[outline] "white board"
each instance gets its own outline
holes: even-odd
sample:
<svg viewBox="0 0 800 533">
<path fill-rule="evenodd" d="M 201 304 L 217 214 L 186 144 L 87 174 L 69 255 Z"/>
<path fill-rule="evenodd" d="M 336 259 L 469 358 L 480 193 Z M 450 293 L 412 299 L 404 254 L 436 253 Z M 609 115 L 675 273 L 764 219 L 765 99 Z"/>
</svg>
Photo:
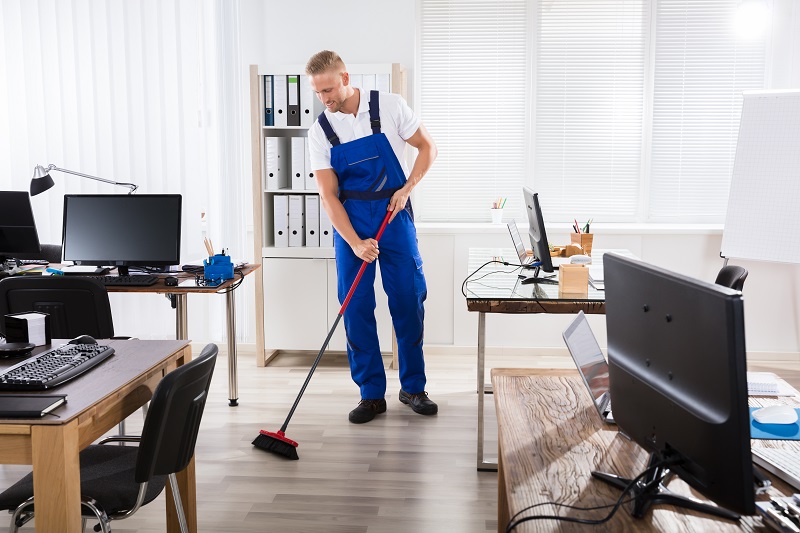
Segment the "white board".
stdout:
<svg viewBox="0 0 800 533">
<path fill-rule="evenodd" d="M 721 249 L 722 257 L 794 263 L 800 263 L 800 233 L 798 229 L 800 217 L 800 91 L 755 91 L 744 93 L 742 112 Z"/>
</svg>

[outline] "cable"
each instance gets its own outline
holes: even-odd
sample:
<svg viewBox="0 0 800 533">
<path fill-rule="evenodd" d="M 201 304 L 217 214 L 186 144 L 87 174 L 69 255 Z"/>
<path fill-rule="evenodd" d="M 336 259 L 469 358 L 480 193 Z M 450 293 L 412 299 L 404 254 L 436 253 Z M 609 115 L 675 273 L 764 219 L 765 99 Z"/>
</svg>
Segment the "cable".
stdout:
<svg viewBox="0 0 800 533">
<path fill-rule="evenodd" d="M 471 281 L 477 281 L 489 275 L 500 273 L 511 274 L 523 266 L 521 265 L 515 265 L 505 261 L 489 260 L 467 276 L 463 281 L 461 287 L 462 294 L 466 299 L 467 295 L 465 289 L 467 283 Z M 487 266 L 494 263 L 502 264 L 505 266 L 512 266 L 517 267 L 510 271 L 505 271 L 499 270 L 490 272 L 480 277 L 473 280 L 469 279 Z"/>
<path fill-rule="evenodd" d="M 617 501 L 613 504 L 602 506 L 586 508 L 553 502 L 544 502 L 532 505 L 518 512 L 510 519 L 505 531 L 509 533 L 520 524 L 528 521 L 537 520 L 554 520 L 591 525 L 600 525 L 610 520 L 614 515 L 622 504 L 635 499 L 635 496 L 624 501 L 626 495 L 640 480 L 651 472 L 659 468 L 677 463 L 677 460 L 665 460 L 650 466 L 629 482 L 622 491 Z M 611 511 L 604 517 L 599 519 L 585 519 L 554 515 L 534 515 L 514 520 L 521 513 L 534 508 L 548 504 L 558 507 L 563 507 L 578 510 L 587 511 L 612 507 Z"/>
</svg>

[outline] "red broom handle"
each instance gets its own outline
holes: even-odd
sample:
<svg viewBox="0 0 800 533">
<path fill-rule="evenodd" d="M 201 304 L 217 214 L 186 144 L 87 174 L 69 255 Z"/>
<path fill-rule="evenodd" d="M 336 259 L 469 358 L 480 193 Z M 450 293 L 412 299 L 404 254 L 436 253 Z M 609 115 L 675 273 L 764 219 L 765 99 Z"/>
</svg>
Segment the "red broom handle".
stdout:
<svg viewBox="0 0 800 533">
<path fill-rule="evenodd" d="M 347 295 L 339 311 L 339 315 L 343 315 L 348 304 L 356 289 L 368 263 L 364 260 Z M 375 237 L 375 241 L 379 241 L 387 225 L 392 214 L 392 211 L 387 211 L 386 215 Z"/>
</svg>

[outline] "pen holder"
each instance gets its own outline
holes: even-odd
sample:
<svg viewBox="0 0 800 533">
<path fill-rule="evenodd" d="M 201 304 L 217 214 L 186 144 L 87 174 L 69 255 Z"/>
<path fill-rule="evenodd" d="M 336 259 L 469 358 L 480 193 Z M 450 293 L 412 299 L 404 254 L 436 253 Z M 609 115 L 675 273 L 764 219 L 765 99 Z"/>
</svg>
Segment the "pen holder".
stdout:
<svg viewBox="0 0 800 533">
<path fill-rule="evenodd" d="M 204 277 L 207 282 L 209 281 L 218 283 L 233 278 L 233 265 L 230 256 L 227 255 L 217 254 L 203 261 L 204 267 Z"/>
<path fill-rule="evenodd" d="M 563 264 L 559 266 L 559 293 L 575 294 L 580 295 L 584 295 L 588 294 L 588 288 L 589 270 L 585 265 L 579 264 Z"/>
<path fill-rule="evenodd" d="M 591 255 L 593 240 L 593 233 L 570 233 L 570 239 L 571 243 L 579 245 L 582 249 L 585 255 Z"/>
<path fill-rule="evenodd" d="M 502 208 L 492 208 L 490 209 L 491 215 L 491 219 L 493 224 L 502 224 L 503 210 Z"/>
<path fill-rule="evenodd" d="M 21 342 L 25 342 L 40 346 L 50 344 L 51 340 L 50 314 L 34 311 L 8 314 L 4 318 L 5 323 L 6 339 L 8 343 Z"/>
</svg>

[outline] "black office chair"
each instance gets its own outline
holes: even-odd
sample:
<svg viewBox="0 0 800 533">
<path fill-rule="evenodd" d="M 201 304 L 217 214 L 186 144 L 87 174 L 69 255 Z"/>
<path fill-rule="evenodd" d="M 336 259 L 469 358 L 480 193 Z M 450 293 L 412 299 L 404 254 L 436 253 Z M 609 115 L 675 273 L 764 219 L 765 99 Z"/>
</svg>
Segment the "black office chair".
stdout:
<svg viewBox="0 0 800 533">
<path fill-rule="evenodd" d="M 99 339 L 114 337 L 113 319 L 108 294 L 104 286 L 88 278 L 64 276 L 20 276 L 0 279 L 0 318 L 6 314 L 31 311 L 38 311 L 50 314 L 51 337 L 55 339 L 67 339 L 86 334 Z M 5 334 L 5 326 L 0 319 L 0 330 Z"/>
<path fill-rule="evenodd" d="M 141 437 L 110 437 L 83 450 L 80 455 L 82 508 L 82 515 L 97 518 L 100 522 L 95 531 L 110 532 L 110 521 L 127 518 L 159 495 L 169 479 L 182 533 L 188 530 L 175 474 L 186 468 L 193 455 L 218 351 L 217 345 L 208 344 L 197 358 L 167 374 L 158 385 L 152 397 Z M 0 509 L 14 509 L 12 520 L 13 532 L 32 518 L 34 514 L 33 477 L 31 473 L 0 494 Z M 140 442 L 138 447 L 102 445 L 113 441 Z"/>
<path fill-rule="evenodd" d="M 61 263 L 62 255 L 62 248 L 61 244 L 40 244 L 40 253 L 16 254 L 15 258 L 22 260 L 45 260 L 51 263 Z"/>
<path fill-rule="evenodd" d="M 742 291 L 743 285 L 748 275 L 748 271 L 743 267 L 735 265 L 729 265 L 723 267 L 719 272 L 714 283 L 731 288 L 735 290 Z"/>
</svg>

